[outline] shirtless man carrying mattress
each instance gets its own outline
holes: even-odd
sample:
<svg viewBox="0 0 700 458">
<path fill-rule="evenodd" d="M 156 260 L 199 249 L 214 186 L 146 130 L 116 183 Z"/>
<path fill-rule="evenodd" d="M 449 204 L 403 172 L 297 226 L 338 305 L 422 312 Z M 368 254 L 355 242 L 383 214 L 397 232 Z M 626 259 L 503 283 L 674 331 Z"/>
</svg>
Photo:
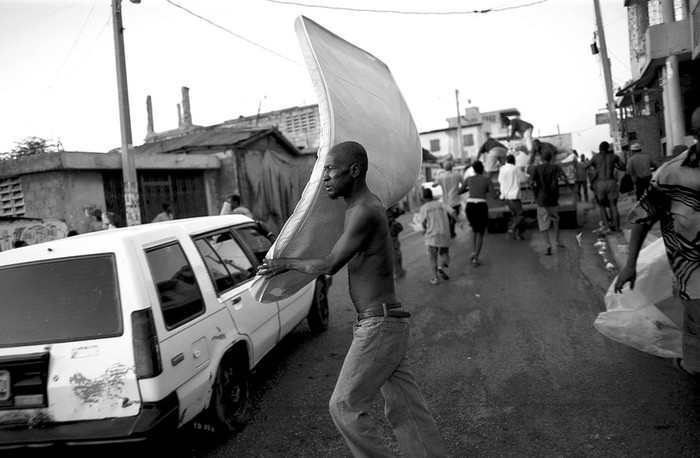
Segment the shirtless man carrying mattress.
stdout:
<svg viewBox="0 0 700 458">
<path fill-rule="evenodd" d="M 332 419 L 355 457 L 391 457 L 391 453 L 384 447 L 380 431 L 368 413 L 375 395 L 381 390 L 385 400 L 385 413 L 404 455 L 408 457 L 431 457 L 446 456 L 443 442 L 412 373 L 406 356 L 411 339 L 409 321 L 410 313 L 404 311 L 396 295 L 394 284 L 391 237 L 389 233 L 385 209 L 377 197 L 371 193 L 366 183 L 368 160 L 364 147 L 356 142 L 349 141 L 333 146 L 326 156 L 323 177 L 326 191 L 331 199 L 343 198 L 346 204 L 344 231 L 328 256 L 316 259 L 265 259 L 257 273 L 269 278 L 289 270 L 295 270 L 314 276 L 336 273 L 347 263 L 350 295 L 358 313 L 354 331 L 354 337 L 340 372 L 329 406 Z"/>
</svg>

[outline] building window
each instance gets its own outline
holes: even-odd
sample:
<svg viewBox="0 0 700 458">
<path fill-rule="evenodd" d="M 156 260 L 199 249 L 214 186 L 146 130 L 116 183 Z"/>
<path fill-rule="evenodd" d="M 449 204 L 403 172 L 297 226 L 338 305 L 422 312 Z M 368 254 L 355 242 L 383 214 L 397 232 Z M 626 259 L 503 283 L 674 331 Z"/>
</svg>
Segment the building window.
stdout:
<svg viewBox="0 0 700 458">
<path fill-rule="evenodd" d="M 467 134 L 463 136 L 463 145 L 466 146 L 473 146 L 474 144 L 474 138 L 473 134 Z"/>
<path fill-rule="evenodd" d="M 25 216 L 25 211 L 24 200 L 19 176 L 14 178 L 0 179 L 0 216 Z"/>
<path fill-rule="evenodd" d="M 285 123 L 285 131 L 289 133 L 307 132 L 315 128 L 317 124 L 316 121 L 316 117 L 314 113 L 302 113 L 292 115 L 286 118 Z"/>
<path fill-rule="evenodd" d="M 440 140 L 438 139 L 434 139 L 430 140 L 430 150 L 431 152 L 435 152 L 440 151 Z"/>
</svg>

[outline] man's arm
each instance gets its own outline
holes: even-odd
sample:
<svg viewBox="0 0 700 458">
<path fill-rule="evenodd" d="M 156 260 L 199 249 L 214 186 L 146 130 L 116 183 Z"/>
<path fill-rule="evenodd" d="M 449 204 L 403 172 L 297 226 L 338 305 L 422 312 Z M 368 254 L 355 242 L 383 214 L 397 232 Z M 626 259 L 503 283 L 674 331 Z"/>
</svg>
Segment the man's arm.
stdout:
<svg viewBox="0 0 700 458">
<path fill-rule="evenodd" d="M 271 277 L 292 270 L 315 276 L 326 274 L 334 275 L 360 250 L 368 236 L 382 222 L 373 209 L 365 205 L 360 205 L 347 212 L 345 230 L 328 255 L 324 258 L 306 259 L 283 258 L 271 259 L 266 258 L 258 268 L 258 274 L 267 277 Z"/>
<path fill-rule="evenodd" d="M 614 165 L 618 170 L 625 171 L 625 166 L 619 156 L 615 155 Z"/>
<path fill-rule="evenodd" d="M 617 293 L 621 293 L 623 287 L 628 281 L 630 284 L 630 290 L 634 288 L 636 277 L 636 265 L 638 257 L 647 234 L 650 230 L 650 226 L 646 224 L 632 224 L 630 236 L 628 258 L 625 266 L 619 273 L 613 290 Z"/>
</svg>

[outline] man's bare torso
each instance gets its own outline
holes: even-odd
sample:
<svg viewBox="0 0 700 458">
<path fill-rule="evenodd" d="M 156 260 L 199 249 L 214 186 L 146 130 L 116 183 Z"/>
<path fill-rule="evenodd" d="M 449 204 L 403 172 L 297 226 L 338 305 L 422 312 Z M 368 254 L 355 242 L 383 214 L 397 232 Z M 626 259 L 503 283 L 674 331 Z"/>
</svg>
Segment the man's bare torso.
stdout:
<svg viewBox="0 0 700 458">
<path fill-rule="evenodd" d="M 376 197 L 372 196 L 373 200 L 367 200 L 347 209 L 346 214 L 346 223 L 352 218 L 359 217 L 356 210 L 360 205 L 370 209 L 368 221 L 362 222 L 366 225 L 368 233 L 363 248 L 348 262 L 348 274 L 350 295 L 357 311 L 362 312 L 371 306 L 378 306 L 384 303 L 391 304 L 397 301 L 393 279 L 392 242 L 389 232 L 385 209 Z"/>
</svg>

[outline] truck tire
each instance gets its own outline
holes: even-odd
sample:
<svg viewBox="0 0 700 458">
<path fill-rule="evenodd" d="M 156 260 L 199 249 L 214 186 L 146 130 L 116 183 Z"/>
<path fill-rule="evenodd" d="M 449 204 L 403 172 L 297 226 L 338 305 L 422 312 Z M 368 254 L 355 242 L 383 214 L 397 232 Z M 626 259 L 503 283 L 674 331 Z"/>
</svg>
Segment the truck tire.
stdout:
<svg viewBox="0 0 700 458">
<path fill-rule="evenodd" d="M 575 209 L 571 211 L 561 212 L 560 215 L 560 222 L 559 224 L 561 229 L 578 229 L 577 213 Z"/>
<path fill-rule="evenodd" d="M 318 334 L 324 331 L 328 328 L 329 320 L 329 314 L 328 293 L 325 281 L 319 278 L 315 282 L 314 297 L 312 303 L 306 318 L 308 326 L 312 333 Z"/>
<path fill-rule="evenodd" d="M 508 223 L 508 217 L 501 216 L 496 218 L 489 218 L 487 225 L 487 233 L 504 233 L 507 231 Z"/>
<path fill-rule="evenodd" d="M 214 433 L 218 436 L 230 434 L 239 430 L 248 422 L 251 414 L 251 402 L 249 386 L 249 372 L 247 368 L 240 367 L 240 363 L 236 363 L 235 359 L 230 355 L 221 360 L 213 387 L 212 398 L 208 410 L 209 420 L 214 429 Z"/>
</svg>

